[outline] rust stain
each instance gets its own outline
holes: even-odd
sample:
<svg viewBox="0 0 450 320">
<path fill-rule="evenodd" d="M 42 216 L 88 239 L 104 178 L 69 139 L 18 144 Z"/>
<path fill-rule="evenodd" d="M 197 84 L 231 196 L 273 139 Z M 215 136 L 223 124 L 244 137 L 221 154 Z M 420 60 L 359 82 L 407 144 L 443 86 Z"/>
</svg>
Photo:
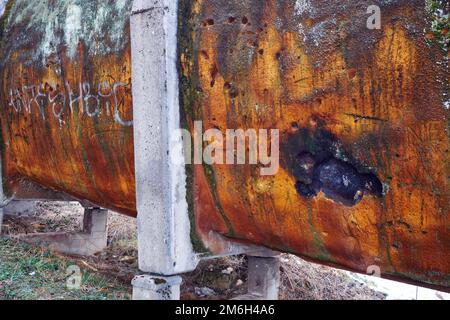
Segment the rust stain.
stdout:
<svg viewBox="0 0 450 320">
<path fill-rule="evenodd" d="M 232 166 L 214 165 L 206 170 L 212 173 L 206 186 L 204 171 L 195 169 L 194 188 L 205 197 L 195 200 L 198 231 L 207 247 L 215 248 L 214 240 L 208 244 L 208 233 L 213 230 L 236 239 L 242 239 L 283 251 L 291 252 L 317 261 L 363 272 L 371 265 L 379 266 L 384 275 L 444 286 L 450 286 L 449 160 L 448 111 L 444 106 L 445 87 L 440 80 L 448 78 L 448 70 L 436 63 L 443 60 L 443 54 L 438 48 L 427 46 L 423 30 L 427 29 L 424 1 L 395 1 L 381 6 L 383 17 L 381 30 L 366 29 L 368 1 L 353 1 L 344 5 L 339 1 L 264 1 L 184 0 L 182 31 L 185 37 L 180 46 L 184 88 L 184 104 L 187 120 L 202 120 L 205 129 L 278 128 L 281 132 L 281 169 L 274 177 L 262 177 L 253 166 Z M 226 228 L 224 221 L 216 221 L 222 211 L 233 229 Z"/>
<path fill-rule="evenodd" d="M 378 265 L 386 276 L 449 287 L 450 261 L 448 111 L 442 102 L 447 90 L 441 80 L 448 79 L 448 70 L 436 63 L 444 57 L 441 49 L 427 45 L 424 31 L 428 28 L 423 1 L 392 1 L 382 6 L 383 21 L 381 30 L 369 30 L 365 27 L 370 1 L 352 1 L 344 6 L 341 1 L 182 0 L 180 4 L 180 66 L 185 125 L 191 128 L 194 120 L 202 120 L 205 129 L 276 128 L 281 131 L 281 168 L 275 176 L 260 176 L 256 166 L 195 165 L 192 170 L 193 219 L 199 238 L 213 252 L 220 249 L 210 232 L 292 253 L 323 263 L 363 272 L 370 266 Z M 74 23 L 62 26 L 57 16 L 29 29 L 29 21 L 42 21 L 26 10 L 28 2 L 16 0 L 0 24 L 7 26 L 0 39 L 1 83 L 0 94 L 5 185 L 11 194 L 17 186 L 17 181 L 25 177 L 45 186 L 132 216 L 136 215 L 133 148 L 129 23 L 117 26 L 121 39 L 110 38 L 103 26 L 115 24 L 123 14 L 107 4 L 106 21 L 97 21 L 100 3 L 86 3 L 80 7 L 58 7 L 73 23 L 79 19 L 97 36 L 89 39 Z M 334 171 L 352 177 L 347 182 L 332 175 Z M 50 1 L 44 1 L 38 5 L 51 8 Z M 63 43 L 75 39 L 76 47 Z"/>
<path fill-rule="evenodd" d="M 106 12 L 107 22 L 99 18 L 100 4 L 66 5 L 71 2 L 61 2 L 58 6 L 68 6 L 53 8 L 49 3 L 38 3 L 44 6 L 39 10 L 50 10 L 51 14 L 40 20 L 37 11 L 30 10 L 28 1 L 14 1 L 6 21 L 7 27 L 1 40 L 2 68 L 0 97 L 4 147 L 3 171 L 8 192 L 14 193 L 20 179 L 24 177 L 43 185 L 130 215 L 136 215 L 135 200 L 131 82 L 131 57 L 128 22 L 124 22 L 122 29 L 116 30 L 123 41 L 120 48 L 117 41 L 105 35 L 102 25 L 115 26 L 111 19 L 128 19 L 113 17 L 120 10 L 109 5 Z M 91 29 L 98 28 L 95 39 L 82 39 L 82 29 L 77 22 Z M 65 41 L 76 41 L 69 46 Z"/>
</svg>

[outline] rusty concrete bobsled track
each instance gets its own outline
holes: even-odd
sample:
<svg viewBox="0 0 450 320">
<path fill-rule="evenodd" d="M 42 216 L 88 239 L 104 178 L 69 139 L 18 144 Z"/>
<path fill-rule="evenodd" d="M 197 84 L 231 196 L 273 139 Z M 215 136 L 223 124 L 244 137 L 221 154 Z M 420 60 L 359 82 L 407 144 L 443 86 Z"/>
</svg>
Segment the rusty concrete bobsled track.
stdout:
<svg viewBox="0 0 450 320">
<path fill-rule="evenodd" d="M 182 126 L 194 131 L 194 121 L 202 120 L 204 129 L 280 129 L 280 169 L 275 176 L 263 176 L 255 165 L 188 165 L 187 192 L 192 225 L 191 239 L 196 248 L 220 254 L 221 246 L 214 233 L 242 243 L 249 243 L 299 255 L 315 261 L 365 273 L 371 266 L 378 266 L 386 277 L 438 286 L 447 290 L 450 286 L 449 97 L 448 49 L 429 35 L 433 17 L 427 7 L 440 1 L 408 0 L 385 1 L 289 0 L 179 0 L 178 5 L 178 48 Z M 40 1 L 10 0 L 0 21 L 0 88 L 3 188 L 10 198 L 24 193 L 23 186 L 29 182 L 136 217 L 136 193 L 132 102 L 130 24 L 131 0 L 95 2 L 69 0 L 59 1 Z M 367 29 L 367 7 L 375 4 L 381 7 L 382 29 Z"/>
</svg>

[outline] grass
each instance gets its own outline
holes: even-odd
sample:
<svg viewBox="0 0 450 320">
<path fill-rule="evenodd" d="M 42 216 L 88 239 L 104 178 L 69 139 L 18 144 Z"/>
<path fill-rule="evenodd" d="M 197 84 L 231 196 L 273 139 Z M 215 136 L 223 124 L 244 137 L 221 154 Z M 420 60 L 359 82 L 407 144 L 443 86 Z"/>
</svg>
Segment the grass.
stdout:
<svg viewBox="0 0 450 320">
<path fill-rule="evenodd" d="M 110 212 L 108 219 L 108 248 L 98 255 L 91 257 L 70 257 L 50 252 L 44 248 L 36 247 L 13 240 L 16 235 L 27 233 L 65 231 L 80 231 L 83 208 L 78 204 L 70 203 L 44 202 L 38 204 L 34 213 L 29 216 L 6 216 L 3 225 L 4 236 L 0 238 L 0 300 L 110 300 L 131 299 L 131 279 L 138 273 L 136 223 L 135 219 Z M 355 280 L 345 272 L 318 265 L 311 264 L 297 257 L 282 254 L 281 263 L 281 276 L 280 299 L 294 300 L 329 299 L 349 300 L 354 299 L 385 299 L 382 294 Z M 247 269 L 247 260 L 243 255 L 218 259 L 202 261 L 195 271 L 184 275 L 181 290 L 182 299 L 187 300 L 210 299 L 230 299 L 246 293 Z M 69 290 L 66 285 L 68 279 L 67 268 L 74 265 L 80 267 L 82 272 L 82 281 L 79 290 Z M 212 289 L 215 294 L 205 297 L 196 293 L 200 289 Z"/>
<path fill-rule="evenodd" d="M 82 278 L 80 288 L 72 291 L 68 289 L 66 283 L 68 279 L 67 267 L 77 265 L 78 262 L 69 258 L 57 256 L 46 250 L 28 245 L 5 237 L 0 237 L 0 300 L 125 300 L 129 300 L 131 295 L 130 288 L 116 279 L 107 277 L 87 269 L 81 269 Z"/>
</svg>

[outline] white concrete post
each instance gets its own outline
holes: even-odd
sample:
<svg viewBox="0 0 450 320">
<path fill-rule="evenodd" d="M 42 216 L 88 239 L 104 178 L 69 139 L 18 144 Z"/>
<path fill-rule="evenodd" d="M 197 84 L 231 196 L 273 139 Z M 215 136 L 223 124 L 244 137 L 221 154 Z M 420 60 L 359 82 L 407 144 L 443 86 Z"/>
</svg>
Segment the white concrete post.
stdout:
<svg viewBox="0 0 450 320">
<path fill-rule="evenodd" d="M 278 300 L 280 281 L 280 262 L 279 257 L 266 257 L 248 256 L 248 293 L 263 300 Z"/>
<path fill-rule="evenodd" d="M 194 270 L 198 263 L 190 239 L 190 225 L 186 195 L 186 177 L 184 165 L 171 163 L 171 159 L 183 160 L 182 144 L 181 137 L 177 137 L 177 130 L 180 126 L 179 91 L 177 65 L 177 0 L 134 0 L 131 18 L 132 79 L 136 188 L 139 265 L 140 270 L 147 273 L 169 276 Z"/>
</svg>

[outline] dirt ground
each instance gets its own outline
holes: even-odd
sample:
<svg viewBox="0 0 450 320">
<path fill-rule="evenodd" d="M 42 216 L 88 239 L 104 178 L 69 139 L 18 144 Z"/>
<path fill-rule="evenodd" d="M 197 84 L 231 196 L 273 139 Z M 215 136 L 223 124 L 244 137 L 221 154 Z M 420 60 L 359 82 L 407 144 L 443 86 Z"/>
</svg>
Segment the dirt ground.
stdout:
<svg viewBox="0 0 450 320">
<path fill-rule="evenodd" d="M 62 231 L 77 231 L 81 229 L 83 208 L 77 203 L 49 202 L 39 202 L 30 216 L 5 216 L 2 243 L 0 247 L 0 299 L 129 299 L 131 292 L 131 280 L 139 272 L 137 264 L 137 244 L 135 219 L 110 212 L 108 219 L 108 249 L 94 257 L 70 257 L 48 252 L 45 248 L 36 248 L 11 240 L 17 235 L 25 233 Z M 283 254 L 281 260 L 281 282 L 280 299 L 289 300 L 376 300 L 385 299 L 387 295 L 370 288 L 365 282 L 356 279 L 347 272 L 307 262 L 295 256 Z M 201 262 L 196 271 L 185 275 L 182 287 L 182 299 L 188 300 L 205 299 L 230 299 L 246 292 L 247 269 L 245 256 L 235 256 Z M 64 276 L 64 268 L 71 264 L 79 265 L 83 273 L 83 288 L 77 293 L 65 289 L 60 273 Z"/>
</svg>

